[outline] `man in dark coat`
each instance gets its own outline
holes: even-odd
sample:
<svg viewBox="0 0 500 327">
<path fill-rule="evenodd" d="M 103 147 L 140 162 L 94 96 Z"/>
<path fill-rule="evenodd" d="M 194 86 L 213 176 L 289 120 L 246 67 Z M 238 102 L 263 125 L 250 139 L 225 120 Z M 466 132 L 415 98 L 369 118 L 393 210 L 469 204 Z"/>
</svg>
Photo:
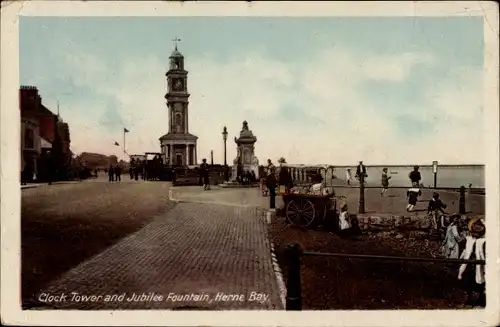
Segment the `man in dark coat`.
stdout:
<svg viewBox="0 0 500 327">
<path fill-rule="evenodd" d="M 280 187 L 282 184 L 285 188 L 285 193 L 288 193 L 289 191 L 292 187 L 292 178 L 288 167 L 283 165 L 286 162 L 283 162 L 280 168 L 279 177 L 279 183 Z"/>
<path fill-rule="evenodd" d="M 129 171 L 130 179 L 132 180 L 134 177 L 135 164 L 135 160 L 133 158 L 130 160 Z"/>
<path fill-rule="evenodd" d="M 115 170 L 116 181 L 121 181 L 121 176 L 122 170 L 120 166 L 118 165 L 116 165 Z"/>
<path fill-rule="evenodd" d="M 115 171 L 113 166 L 111 164 L 108 169 L 109 182 L 113 182 L 114 181 L 114 177 Z"/>
<path fill-rule="evenodd" d="M 270 209 L 274 209 L 275 207 L 275 202 L 276 192 L 277 182 L 275 170 L 274 166 L 273 166 L 269 169 L 268 174 L 266 180 L 266 185 L 269 192 L 270 200 Z"/>
<path fill-rule="evenodd" d="M 359 161 L 359 165 L 357 166 L 355 178 L 360 179 L 362 177 L 366 179 L 367 176 L 368 178 L 366 171 L 366 166 L 364 166 L 363 161 Z"/>
<path fill-rule="evenodd" d="M 204 159 L 203 158 L 202 163 L 200 166 L 200 174 L 202 179 L 203 185 L 204 190 L 210 190 L 209 179 L 208 163 L 207 165 L 206 160 L 207 159 Z"/>
<path fill-rule="evenodd" d="M 419 171 L 419 166 L 414 166 L 414 170 L 408 174 L 411 181 L 413 187 L 420 187 L 421 175 Z"/>
</svg>

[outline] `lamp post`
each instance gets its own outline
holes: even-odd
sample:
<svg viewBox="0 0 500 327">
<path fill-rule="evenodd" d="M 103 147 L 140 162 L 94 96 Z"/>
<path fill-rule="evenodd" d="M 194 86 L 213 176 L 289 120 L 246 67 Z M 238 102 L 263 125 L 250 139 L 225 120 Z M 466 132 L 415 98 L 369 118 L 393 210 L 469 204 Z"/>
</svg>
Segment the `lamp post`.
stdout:
<svg viewBox="0 0 500 327">
<path fill-rule="evenodd" d="M 226 126 L 224 126 L 223 129 L 222 136 L 223 134 L 224 148 L 224 177 L 225 181 L 228 181 L 228 177 L 227 160 L 227 138 L 228 134 Z"/>
</svg>

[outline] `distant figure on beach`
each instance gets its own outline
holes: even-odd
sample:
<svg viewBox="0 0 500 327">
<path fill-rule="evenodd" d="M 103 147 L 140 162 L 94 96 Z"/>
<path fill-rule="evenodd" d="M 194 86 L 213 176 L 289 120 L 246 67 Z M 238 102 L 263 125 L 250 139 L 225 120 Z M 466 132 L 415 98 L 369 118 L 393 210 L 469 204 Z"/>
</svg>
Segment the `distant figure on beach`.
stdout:
<svg viewBox="0 0 500 327">
<path fill-rule="evenodd" d="M 359 165 L 357 166 L 356 173 L 355 177 L 360 181 L 362 176 L 364 181 L 366 184 L 366 179 L 368 176 L 366 172 L 366 166 L 364 166 L 363 161 L 359 161 Z"/>
<path fill-rule="evenodd" d="M 383 170 L 381 178 L 382 187 L 381 194 L 382 196 L 386 194 L 387 194 L 388 189 L 389 185 L 389 180 L 392 177 L 387 175 L 388 169 L 389 168 L 383 168 Z"/>
<path fill-rule="evenodd" d="M 420 187 L 421 175 L 419 171 L 419 166 L 414 166 L 414 170 L 408 174 L 410 181 L 411 179 L 412 187 Z"/>
<path fill-rule="evenodd" d="M 418 201 L 418 197 L 422 195 L 421 190 L 417 188 L 411 188 L 407 191 L 408 203 L 406 209 L 408 212 L 412 212 L 414 208 Z"/>
<path fill-rule="evenodd" d="M 351 182 L 352 176 L 351 170 L 349 167 L 346 171 L 346 179 L 347 185 L 350 185 L 350 180 Z"/>
</svg>

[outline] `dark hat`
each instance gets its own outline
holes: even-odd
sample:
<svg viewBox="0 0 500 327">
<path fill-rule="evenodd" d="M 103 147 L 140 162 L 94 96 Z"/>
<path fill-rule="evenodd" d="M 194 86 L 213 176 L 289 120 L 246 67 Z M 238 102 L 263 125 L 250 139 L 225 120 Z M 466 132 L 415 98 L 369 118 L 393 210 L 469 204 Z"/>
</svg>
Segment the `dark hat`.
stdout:
<svg viewBox="0 0 500 327">
<path fill-rule="evenodd" d="M 432 197 L 437 199 L 438 197 L 439 199 L 439 194 L 437 192 L 433 192 L 433 193 Z"/>
</svg>

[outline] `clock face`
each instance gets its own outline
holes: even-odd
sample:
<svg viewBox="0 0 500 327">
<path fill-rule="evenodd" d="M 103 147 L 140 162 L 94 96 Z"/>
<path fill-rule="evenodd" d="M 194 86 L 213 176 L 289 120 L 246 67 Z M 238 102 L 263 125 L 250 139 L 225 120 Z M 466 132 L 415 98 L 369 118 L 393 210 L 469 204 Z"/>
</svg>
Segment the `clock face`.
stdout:
<svg viewBox="0 0 500 327">
<path fill-rule="evenodd" d="M 181 79 L 175 79 L 173 82 L 173 86 L 174 90 L 182 90 L 183 84 Z"/>
</svg>

